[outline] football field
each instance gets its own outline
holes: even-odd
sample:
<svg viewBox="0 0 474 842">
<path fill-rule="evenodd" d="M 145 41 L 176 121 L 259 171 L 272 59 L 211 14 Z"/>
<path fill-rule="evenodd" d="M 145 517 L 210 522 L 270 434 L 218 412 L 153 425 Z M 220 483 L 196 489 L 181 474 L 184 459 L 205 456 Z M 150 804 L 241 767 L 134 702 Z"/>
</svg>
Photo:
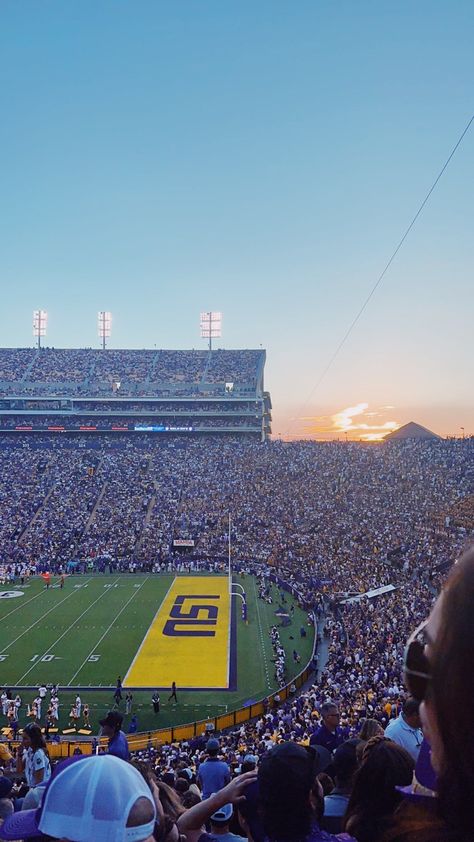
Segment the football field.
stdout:
<svg viewBox="0 0 474 842">
<path fill-rule="evenodd" d="M 90 704 L 93 720 L 110 707 L 117 678 L 121 677 L 125 690 L 130 688 L 140 728 L 160 727 L 220 713 L 264 696 L 275 688 L 269 628 L 280 621 L 275 615 L 278 604 L 276 587 L 274 605 L 268 605 L 257 598 L 257 587 L 253 577 L 238 577 L 237 581 L 245 587 L 248 604 L 248 625 L 241 620 L 239 599 L 229 597 L 227 576 L 203 576 L 143 575 L 69 576 L 62 590 L 54 580 L 48 590 L 42 578 L 36 578 L 24 585 L 4 586 L 0 591 L 0 687 L 20 688 L 24 703 L 33 699 L 39 683 L 59 683 L 62 714 L 67 719 L 70 702 L 79 688 L 82 699 Z M 291 626 L 281 629 L 281 637 L 288 654 L 288 677 L 297 674 L 310 658 L 313 640 L 310 629 L 307 638 L 300 639 L 299 630 L 307 618 L 297 605 Z M 162 703 L 166 701 L 172 681 L 178 686 L 178 705 L 163 705 L 159 717 L 154 717 L 150 699 L 154 689 L 162 689 Z M 301 664 L 293 663 L 292 651 L 296 648 L 301 656 Z M 288 609 L 294 601 L 288 596 Z"/>
</svg>

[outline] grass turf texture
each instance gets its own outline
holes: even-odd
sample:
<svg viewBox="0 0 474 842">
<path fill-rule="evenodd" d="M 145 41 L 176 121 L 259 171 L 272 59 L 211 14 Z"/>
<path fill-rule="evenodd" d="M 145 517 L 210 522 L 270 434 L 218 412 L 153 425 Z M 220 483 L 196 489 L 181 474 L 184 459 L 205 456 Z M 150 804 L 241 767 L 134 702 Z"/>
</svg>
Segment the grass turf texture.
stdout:
<svg viewBox="0 0 474 842">
<path fill-rule="evenodd" d="M 89 703 L 94 734 L 98 729 L 98 721 L 113 704 L 113 692 L 118 675 L 125 676 L 173 580 L 173 575 L 122 576 L 70 576 L 63 590 L 53 587 L 47 590 L 42 579 L 34 579 L 26 586 L 5 586 L 2 592 L 23 591 L 21 598 L 0 598 L 0 687 L 38 687 L 40 682 L 69 685 L 71 690 L 60 690 L 60 729 L 68 727 L 70 707 L 79 686 L 82 703 Z M 160 713 L 155 716 L 151 702 L 152 690 L 134 690 L 132 713 L 137 715 L 139 731 L 175 725 L 220 714 L 261 698 L 276 688 L 269 629 L 280 622 L 275 613 L 279 605 L 278 590 L 273 586 L 273 604 L 269 605 L 258 599 L 257 584 L 252 576 L 239 577 L 234 579 L 245 587 L 248 605 L 248 625 L 242 622 L 240 615 L 240 599 L 234 598 L 234 619 L 237 631 L 237 689 L 229 690 L 178 690 L 178 705 L 168 704 L 169 687 L 160 692 L 162 705 Z M 306 614 L 295 604 L 295 612 L 291 625 L 280 629 L 280 636 L 287 653 L 288 680 L 298 673 L 310 658 L 313 644 L 313 631 L 307 627 L 307 637 L 300 640 L 300 627 L 306 624 Z M 37 694 L 33 690 L 21 689 L 23 703 L 20 712 L 20 727 L 27 722 L 26 706 Z M 293 648 L 301 655 L 301 664 L 295 664 L 292 657 Z M 289 611 L 294 600 L 286 593 L 286 607 Z M 126 731 L 130 717 L 126 716 L 123 724 Z M 125 713 L 124 699 L 119 708 Z M 2 724 L 7 724 L 0 711 Z M 201 645 L 196 637 L 196 648 Z"/>
</svg>

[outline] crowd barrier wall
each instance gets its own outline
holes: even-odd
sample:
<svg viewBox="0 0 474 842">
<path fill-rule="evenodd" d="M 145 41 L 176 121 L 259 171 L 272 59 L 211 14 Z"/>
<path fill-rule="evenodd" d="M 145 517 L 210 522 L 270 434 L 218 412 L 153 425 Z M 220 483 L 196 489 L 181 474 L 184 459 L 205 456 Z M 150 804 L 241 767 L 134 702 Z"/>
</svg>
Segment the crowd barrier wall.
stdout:
<svg viewBox="0 0 474 842">
<path fill-rule="evenodd" d="M 150 747 L 157 748 L 165 744 L 189 740 L 207 733 L 219 732 L 243 723 L 262 715 L 266 706 L 265 700 L 261 700 L 254 703 L 225 714 L 174 727 L 156 730 L 127 737 L 130 750 L 135 751 L 145 750 Z M 266 697 L 269 710 L 276 704 L 284 701 L 291 695 L 290 688 L 295 687 L 295 692 L 300 689 L 308 680 L 313 672 L 312 661 L 290 683 Z"/>
</svg>

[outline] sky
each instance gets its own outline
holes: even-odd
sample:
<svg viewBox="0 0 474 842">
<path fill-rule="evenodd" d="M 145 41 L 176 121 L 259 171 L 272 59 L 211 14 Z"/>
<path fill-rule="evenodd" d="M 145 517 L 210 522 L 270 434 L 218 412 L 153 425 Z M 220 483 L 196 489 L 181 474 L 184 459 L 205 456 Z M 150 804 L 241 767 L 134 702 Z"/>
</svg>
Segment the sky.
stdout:
<svg viewBox="0 0 474 842">
<path fill-rule="evenodd" d="M 110 310 L 114 316 L 110 347 L 200 348 L 199 315 L 202 310 L 223 311 L 223 338 L 215 347 L 267 349 L 265 385 L 272 395 L 274 436 L 285 438 L 375 438 L 412 419 L 444 435 L 474 434 L 473 362 L 474 246 L 473 229 L 474 125 L 467 134 L 392 266 L 324 377 L 328 363 L 472 115 L 474 4 L 469 0 L 296 0 L 169 0 L 2 0 L 0 7 L 0 268 L 3 346 L 32 345 L 32 310 L 44 307 L 49 315 L 47 344 L 59 347 L 97 346 L 97 310 Z"/>
</svg>

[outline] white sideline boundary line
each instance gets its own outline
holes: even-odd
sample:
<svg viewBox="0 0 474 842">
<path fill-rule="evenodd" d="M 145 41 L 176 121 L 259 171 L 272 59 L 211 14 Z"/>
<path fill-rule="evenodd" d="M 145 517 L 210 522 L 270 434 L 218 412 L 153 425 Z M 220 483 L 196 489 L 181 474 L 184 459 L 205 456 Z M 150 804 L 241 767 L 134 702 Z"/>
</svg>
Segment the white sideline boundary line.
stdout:
<svg viewBox="0 0 474 842">
<path fill-rule="evenodd" d="M 53 606 L 43 615 L 39 618 L 26 629 L 18 636 L 6 646 L 1 649 L 2 654 L 4 652 L 12 646 L 28 632 L 32 629 L 38 624 L 43 622 L 44 618 L 70 598 L 75 595 L 80 591 L 76 590 L 72 590 L 65 598 L 58 602 Z"/>
<path fill-rule="evenodd" d="M 146 582 L 151 577 L 147 576 L 142 583 L 135 588 L 131 596 L 114 618 L 106 630 L 97 642 L 91 651 L 78 669 L 74 674 L 68 683 L 67 687 L 71 686 L 72 682 L 80 672 L 93 654 L 104 638 L 105 638 L 120 616 L 130 603 L 137 595 Z"/>
<path fill-rule="evenodd" d="M 161 601 L 159 606 L 155 614 L 131 663 L 123 680 L 122 685 L 125 688 L 128 676 L 140 654 L 143 647 L 150 631 L 154 624 L 164 602 L 167 598 L 178 576 L 175 575 L 166 593 Z"/>
<path fill-rule="evenodd" d="M 91 603 L 89 605 L 68 627 L 48 648 L 16 682 L 16 685 L 20 684 L 25 677 L 35 668 L 44 656 L 50 653 L 52 649 L 56 646 L 86 613 L 99 601 L 104 598 L 105 595 L 111 591 L 111 588 L 104 589 L 98 598 Z M 118 582 L 120 577 L 119 576 L 113 584 Z M 79 591 L 74 591 L 72 593 L 76 593 Z"/>
</svg>

